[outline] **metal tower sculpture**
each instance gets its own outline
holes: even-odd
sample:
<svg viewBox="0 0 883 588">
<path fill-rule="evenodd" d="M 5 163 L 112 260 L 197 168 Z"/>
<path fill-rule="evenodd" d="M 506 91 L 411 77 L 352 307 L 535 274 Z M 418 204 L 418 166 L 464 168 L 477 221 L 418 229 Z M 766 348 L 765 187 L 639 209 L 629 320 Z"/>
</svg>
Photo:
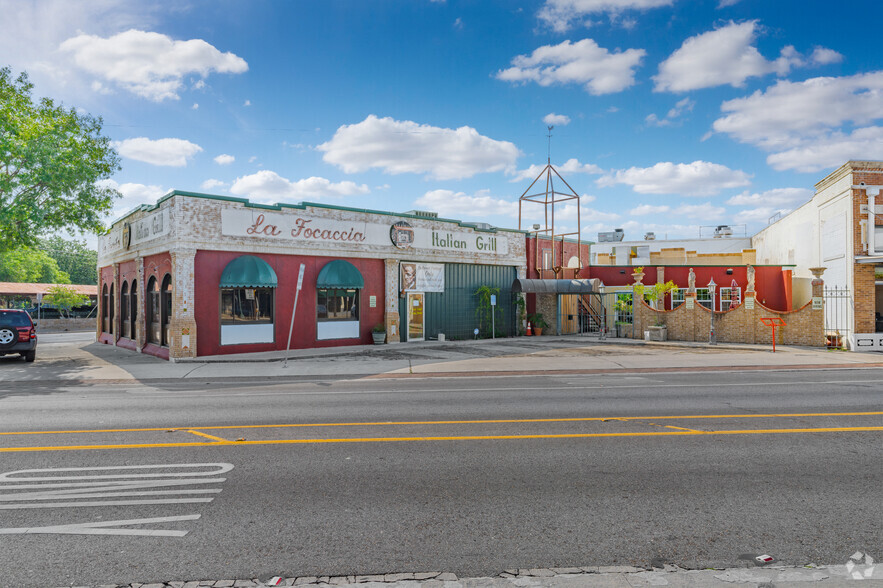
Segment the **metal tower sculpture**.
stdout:
<svg viewBox="0 0 883 588">
<path fill-rule="evenodd" d="M 551 268 L 557 279 L 562 269 L 564 245 L 564 238 L 568 236 L 575 236 L 577 243 L 581 243 L 580 225 L 581 227 L 579 196 L 551 164 L 551 132 L 554 127 L 549 125 L 548 132 L 549 143 L 547 164 L 521 196 L 519 200 L 519 230 L 527 230 L 522 227 L 523 217 L 522 211 L 525 203 L 540 204 L 544 206 L 544 225 L 534 224 L 531 231 L 535 236 L 535 268 L 540 274 L 539 245 L 540 235 L 548 237 L 551 243 Z M 557 233 L 555 225 L 556 207 L 572 200 L 576 200 L 576 216 L 577 220 L 576 231 Z M 545 178 L 545 192 L 530 193 L 542 178 Z M 556 178 L 570 191 L 564 192 L 556 190 Z M 560 237 L 560 249 L 559 261 L 556 265 L 556 241 Z M 577 249 L 578 267 L 582 268 L 581 248 L 578 244 Z M 537 188 L 542 188 L 542 183 Z"/>
</svg>

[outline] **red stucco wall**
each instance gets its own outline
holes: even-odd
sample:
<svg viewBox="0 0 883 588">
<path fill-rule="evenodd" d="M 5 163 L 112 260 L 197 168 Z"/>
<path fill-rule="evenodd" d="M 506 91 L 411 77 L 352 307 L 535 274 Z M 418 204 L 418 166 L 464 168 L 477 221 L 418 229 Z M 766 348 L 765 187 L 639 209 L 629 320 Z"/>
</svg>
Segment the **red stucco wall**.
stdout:
<svg viewBox="0 0 883 588">
<path fill-rule="evenodd" d="M 195 258 L 195 314 L 198 327 L 197 352 L 198 356 L 281 350 L 286 349 L 300 263 L 306 264 L 302 292 L 300 292 L 290 348 L 329 347 L 372 343 L 371 330 L 377 324 L 383 322 L 384 314 L 385 284 L 384 261 L 379 259 L 345 259 L 360 270 L 365 283 L 360 296 L 360 337 L 356 339 L 317 340 L 317 300 L 315 284 L 320 271 L 330 261 L 342 258 L 249 253 L 266 261 L 276 272 L 278 283 L 275 294 L 274 329 L 275 343 L 268 343 L 220 346 L 220 299 L 219 280 L 228 262 L 244 254 L 240 252 L 198 251 Z M 370 296 L 376 296 L 376 308 L 369 308 Z"/>
</svg>

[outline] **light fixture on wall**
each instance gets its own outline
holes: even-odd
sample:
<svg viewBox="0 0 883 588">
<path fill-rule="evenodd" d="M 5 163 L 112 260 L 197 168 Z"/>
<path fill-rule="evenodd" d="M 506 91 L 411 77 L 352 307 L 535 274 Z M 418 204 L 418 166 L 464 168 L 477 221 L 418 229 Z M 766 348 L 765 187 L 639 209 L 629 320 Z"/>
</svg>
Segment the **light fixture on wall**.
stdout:
<svg viewBox="0 0 883 588">
<path fill-rule="evenodd" d="M 732 268 L 728 268 L 726 271 L 727 276 L 728 275 L 732 275 L 733 274 L 733 270 Z"/>
</svg>

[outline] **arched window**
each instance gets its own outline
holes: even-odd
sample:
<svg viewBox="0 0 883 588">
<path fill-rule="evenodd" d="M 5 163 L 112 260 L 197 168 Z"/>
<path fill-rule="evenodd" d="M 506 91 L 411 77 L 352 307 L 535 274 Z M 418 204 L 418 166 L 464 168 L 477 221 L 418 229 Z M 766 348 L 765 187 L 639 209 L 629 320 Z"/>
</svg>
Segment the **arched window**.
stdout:
<svg viewBox="0 0 883 588">
<path fill-rule="evenodd" d="M 223 272 L 220 281 L 220 307 L 221 345 L 256 343 L 270 343 L 274 342 L 275 291 L 277 284 L 277 275 L 268 263 L 256 256 L 241 256 L 228 263 Z"/>
<path fill-rule="evenodd" d="M 115 331 L 114 327 L 115 309 L 115 305 L 114 286 L 112 283 L 110 287 L 109 302 L 109 318 L 108 331 L 106 332 L 113 334 Z"/>
<path fill-rule="evenodd" d="M 108 330 L 108 315 L 109 311 L 108 307 L 109 305 L 108 288 L 107 284 L 104 284 L 102 289 L 101 310 L 101 316 L 102 320 L 101 325 L 101 331 L 107 334 Z"/>
<path fill-rule="evenodd" d="M 166 274 L 163 279 L 161 291 L 161 333 L 162 337 L 161 344 L 164 346 L 170 346 L 170 321 L 172 314 L 172 279 L 170 274 Z"/>
<path fill-rule="evenodd" d="M 129 315 L 130 308 L 129 299 L 129 285 L 127 281 L 124 281 L 122 285 L 120 293 L 121 305 L 121 336 L 125 338 L 131 338 Z"/>
<path fill-rule="evenodd" d="M 318 275 L 316 284 L 317 292 L 317 338 L 321 340 L 330 339 L 356 338 L 360 336 L 359 312 L 360 308 L 360 293 L 364 285 L 363 277 L 355 266 L 344 260 L 334 260 L 325 265 Z"/>
<path fill-rule="evenodd" d="M 133 280 L 131 285 L 130 298 L 130 332 L 132 340 L 137 340 L 137 319 L 138 315 L 137 308 L 137 280 Z"/>
<path fill-rule="evenodd" d="M 161 342 L 160 323 L 161 319 L 160 306 L 160 300 L 158 282 L 154 275 L 148 281 L 146 293 L 146 312 L 147 334 L 147 342 L 159 345 Z"/>
</svg>

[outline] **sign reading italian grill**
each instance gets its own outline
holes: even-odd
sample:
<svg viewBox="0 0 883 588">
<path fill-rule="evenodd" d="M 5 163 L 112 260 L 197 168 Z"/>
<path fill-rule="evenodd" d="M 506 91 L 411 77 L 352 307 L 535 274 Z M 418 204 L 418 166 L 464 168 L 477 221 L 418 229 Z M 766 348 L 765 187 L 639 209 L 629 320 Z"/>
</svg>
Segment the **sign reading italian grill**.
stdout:
<svg viewBox="0 0 883 588">
<path fill-rule="evenodd" d="M 291 241 L 322 246 L 338 244 L 342 246 L 357 245 L 391 247 L 390 234 L 390 224 L 371 223 L 331 219 L 303 214 L 285 214 L 234 209 L 221 211 L 222 235 L 234 237 L 252 237 Z M 445 232 L 441 235 L 438 230 L 414 228 L 413 247 L 419 249 L 471 251 L 494 255 L 506 255 L 508 250 L 506 238 L 498 240 L 496 234 L 454 233 Z"/>
</svg>

